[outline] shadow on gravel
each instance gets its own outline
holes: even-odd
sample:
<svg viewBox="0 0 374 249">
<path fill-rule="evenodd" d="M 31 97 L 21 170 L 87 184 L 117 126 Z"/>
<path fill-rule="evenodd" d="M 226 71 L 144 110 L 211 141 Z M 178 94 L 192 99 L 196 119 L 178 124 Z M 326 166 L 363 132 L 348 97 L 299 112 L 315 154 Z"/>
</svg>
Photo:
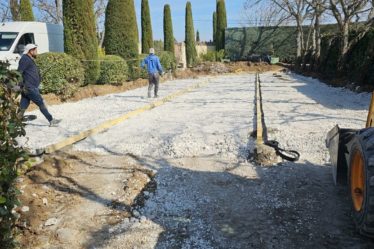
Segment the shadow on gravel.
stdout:
<svg viewBox="0 0 374 249">
<path fill-rule="evenodd" d="M 274 77 L 266 79 L 263 83 L 272 83 L 267 86 L 275 85 L 276 90 L 277 94 L 282 94 L 284 88 L 286 89 L 290 87 L 294 88 L 299 92 L 313 100 L 317 103 L 322 105 L 327 108 L 335 110 L 343 109 L 354 110 L 367 110 L 369 106 L 370 102 L 370 94 L 366 93 L 356 93 L 344 88 L 335 88 L 327 85 L 320 85 L 320 83 L 316 83 L 316 79 L 311 78 L 295 74 L 290 74 L 286 76 L 287 81 L 282 81 L 283 78 L 278 78 Z M 282 86 L 282 84 L 289 84 L 294 82 L 294 85 L 288 86 Z M 264 91 L 271 91 L 268 89 Z"/>
<path fill-rule="evenodd" d="M 338 89 L 327 85 L 319 90 L 315 83 L 315 79 L 310 78 L 294 74 L 289 77 L 296 81 L 301 81 L 306 83 L 302 85 L 294 87 L 300 92 L 314 100 L 318 103 L 328 108 L 333 109 L 363 110 L 367 110 L 369 106 L 370 102 L 370 95 L 367 93 L 356 93 L 351 91 L 347 89 L 341 88 L 341 91 L 337 90 Z"/>
<path fill-rule="evenodd" d="M 347 191 L 344 187 L 335 187 L 332 182 L 329 167 L 316 165 L 309 163 L 286 163 L 270 168 L 255 167 L 252 175 L 248 173 L 248 165 L 232 165 L 224 171 L 217 172 L 205 170 L 214 165 L 226 165 L 226 162 L 210 158 L 187 158 L 170 161 L 151 158 L 141 158 L 135 155 L 127 154 L 131 158 L 150 169 L 157 169 L 157 192 L 145 202 L 145 207 L 139 210 L 151 223 L 161 226 L 163 232 L 158 231 L 138 230 L 141 239 L 134 244 L 129 244 L 128 234 L 133 235 L 139 221 L 125 225 L 119 225 L 109 233 L 110 226 L 101 227 L 94 233 L 85 248 L 117 248 L 120 242 L 124 243 L 121 248 L 147 248 L 142 244 L 150 237 L 158 237 L 155 249 L 174 248 L 277 248 L 281 249 L 318 248 L 374 248 L 374 242 L 356 233 L 350 217 L 350 210 Z"/>
</svg>

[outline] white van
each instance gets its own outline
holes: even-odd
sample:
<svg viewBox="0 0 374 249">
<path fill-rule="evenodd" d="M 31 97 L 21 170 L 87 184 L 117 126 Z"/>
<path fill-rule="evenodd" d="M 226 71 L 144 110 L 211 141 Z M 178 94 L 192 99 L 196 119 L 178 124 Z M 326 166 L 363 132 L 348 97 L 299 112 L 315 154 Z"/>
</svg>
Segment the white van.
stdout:
<svg viewBox="0 0 374 249">
<path fill-rule="evenodd" d="M 18 63 L 26 45 L 32 43 L 38 45 L 38 52 L 39 54 L 47 52 L 64 52 L 64 47 L 63 26 L 56 24 L 50 24 L 39 22 L 7 22 L 3 23 L 0 23 L 0 61 L 8 61 L 11 69 L 15 69 L 18 67 Z"/>
</svg>

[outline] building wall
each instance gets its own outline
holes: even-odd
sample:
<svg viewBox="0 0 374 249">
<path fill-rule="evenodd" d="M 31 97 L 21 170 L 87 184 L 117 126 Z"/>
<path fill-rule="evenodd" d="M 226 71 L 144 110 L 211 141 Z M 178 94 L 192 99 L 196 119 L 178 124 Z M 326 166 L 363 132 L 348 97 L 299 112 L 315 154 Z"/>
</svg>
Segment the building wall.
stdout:
<svg viewBox="0 0 374 249">
<path fill-rule="evenodd" d="M 186 56 L 186 52 L 185 43 L 183 42 L 179 43 L 175 43 L 175 54 L 177 61 L 178 66 L 182 68 L 186 68 L 187 67 Z M 209 51 L 215 51 L 215 46 L 211 44 L 207 43 L 199 43 L 196 45 L 196 49 L 198 57 L 205 54 Z"/>
</svg>

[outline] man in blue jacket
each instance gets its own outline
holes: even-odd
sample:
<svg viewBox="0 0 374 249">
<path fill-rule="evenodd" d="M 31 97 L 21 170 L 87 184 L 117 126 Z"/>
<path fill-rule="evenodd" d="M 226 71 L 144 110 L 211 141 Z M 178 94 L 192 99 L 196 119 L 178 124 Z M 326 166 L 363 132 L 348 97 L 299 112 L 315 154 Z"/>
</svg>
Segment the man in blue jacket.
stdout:
<svg viewBox="0 0 374 249">
<path fill-rule="evenodd" d="M 164 74 L 163 73 L 163 69 L 161 65 L 159 57 L 156 56 L 154 48 L 152 48 L 151 47 L 149 56 L 144 59 L 141 64 L 142 69 L 143 68 L 147 67 L 148 74 L 149 78 L 148 97 L 149 99 L 151 96 L 153 86 L 154 84 L 154 97 L 157 98 L 158 96 L 159 81 L 160 75 Z"/>
<path fill-rule="evenodd" d="M 37 56 L 37 45 L 33 44 L 26 45 L 24 53 L 19 62 L 18 71 L 22 74 L 23 80 L 20 85 L 22 90 L 21 95 L 20 109 L 19 117 L 22 118 L 31 101 L 35 103 L 39 108 L 42 113 L 46 118 L 49 122 L 50 126 L 57 126 L 61 120 L 53 119 L 52 115 L 49 112 L 40 93 L 39 88 L 41 79 L 39 71 L 36 64 L 34 60 Z"/>
</svg>

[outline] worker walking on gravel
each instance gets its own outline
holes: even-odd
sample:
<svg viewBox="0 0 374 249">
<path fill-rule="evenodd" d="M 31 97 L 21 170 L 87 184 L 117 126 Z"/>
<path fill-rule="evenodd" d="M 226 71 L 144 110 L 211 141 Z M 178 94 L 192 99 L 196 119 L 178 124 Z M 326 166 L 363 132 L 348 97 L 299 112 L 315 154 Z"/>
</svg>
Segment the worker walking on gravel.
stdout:
<svg viewBox="0 0 374 249">
<path fill-rule="evenodd" d="M 154 48 L 150 48 L 150 54 L 142 61 L 141 66 L 143 68 L 147 67 L 148 74 L 149 80 L 148 94 L 148 98 L 152 97 L 151 96 L 153 85 L 154 87 L 154 97 L 157 98 L 158 96 L 158 92 L 160 75 L 163 75 L 163 69 L 161 65 L 159 57 L 155 55 L 155 51 Z"/>
<path fill-rule="evenodd" d="M 42 113 L 46 118 L 49 122 L 50 126 L 57 126 L 61 120 L 54 119 L 48 110 L 40 93 L 39 87 L 41 80 L 39 70 L 34 60 L 37 56 L 37 45 L 33 44 L 28 44 L 25 48 L 23 55 L 20 60 L 19 63 L 18 71 L 22 74 L 23 80 L 20 84 L 21 90 L 21 97 L 19 117 L 22 119 L 26 110 L 29 106 L 31 101 L 35 103 L 39 108 Z"/>
</svg>

